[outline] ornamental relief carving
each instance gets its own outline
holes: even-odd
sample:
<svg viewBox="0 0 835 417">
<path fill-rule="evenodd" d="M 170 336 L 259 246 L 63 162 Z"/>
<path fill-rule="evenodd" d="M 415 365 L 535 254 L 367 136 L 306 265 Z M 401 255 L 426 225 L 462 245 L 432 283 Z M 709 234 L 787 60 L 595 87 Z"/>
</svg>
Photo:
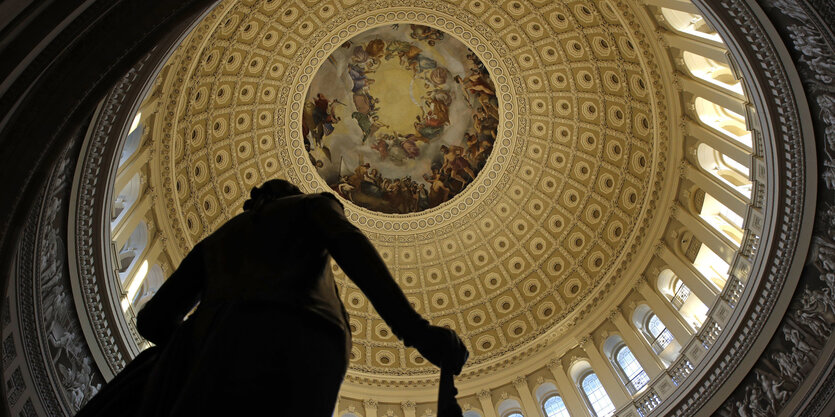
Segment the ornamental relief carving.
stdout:
<svg viewBox="0 0 835 417">
<path fill-rule="evenodd" d="M 156 196 L 160 201 L 164 201 L 170 216 L 175 219 L 181 219 L 170 227 L 175 231 L 170 234 L 172 243 L 175 241 L 179 248 L 184 254 L 191 245 L 190 240 L 194 237 L 189 237 L 188 232 L 182 228 L 186 223 L 188 216 L 179 212 L 177 206 L 178 202 L 172 197 L 177 195 L 175 190 L 176 182 L 176 174 L 169 171 L 167 175 L 163 175 L 155 180 L 162 184 L 156 188 L 160 194 Z M 467 225 L 471 225 L 476 232 L 473 233 L 477 235 L 484 232 L 478 232 L 480 225 L 476 223 L 479 216 L 469 211 L 466 216 L 456 219 L 450 224 L 443 224 L 436 229 L 427 232 L 415 233 L 402 241 L 417 242 L 418 243 L 425 240 L 436 240 L 441 241 Z M 513 149 L 513 153 L 515 151 L 533 153 L 536 145 L 542 143 L 537 141 L 534 133 L 538 130 L 537 119 L 533 117 L 523 118 L 520 116 L 518 120 L 519 126 L 518 132 L 522 133 L 524 137 L 532 136 L 533 138 L 529 140 L 518 140 L 519 147 Z M 178 145 L 174 139 L 178 133 L 168 132 L 154 137 L 161 138 L 159 144 L 161 152 L 156 155 L 164 155 L 161 160 L 166 162 L 161 165 L 166 166 L 173 165 L 174 157 Z M 276 144 L 282 147 L 287 147 L 276 155 L 275 161 L 277 165 L 281 158 L 281 164 L 292 164 L 292 159 L 291 154 L 288 150 L 291 145 L 291 139 L 285 130 L 284 136 L 280 134 L 276 136 Z M 665 167 L 666 162 L 663 158 L 665 142 L 662 142 L 659 146 L 660 154 L 659 159 L 654 161 L 655 167 L 656 177 L 651 179 L 651 183 L 646 184 L 647 187 L 657 186 L 660 182 Z M 304 72 L 299 70 L 301 63 L 297 57 L 291 63 L 293 64 L 281 70 L 286 71 L 282 77 L 286 81 L 291 81 Z M 173 97 L 168 97 L 169 101 L 163 100 L 161 103 L 166 112 L 175 112 L 177 109 L 175 103 L 187 94 L 196 93 L 192 90 L 183 89 L 178 92 L 183 96 Z M 283 105 L 290 103 L 290 96 L 295 93 L 291 88 L 287 87 L 276 88 L 275 94 L 277 103 Z M 384 242 L 398 242 L 399 237 L 395 234 L 380 231 L 368 233 L 375 239 Z M 480 23 L 472 19 L 466 20 L 464 14 L 456 10 L 454 11 L 463 17 L 460 18 L 468 24 L 472 23 L 476 33 L 486 33 L 490 32 L 489 27 L 486 23 Z M 195 217 L 197 221 L 209 229 L 223 221 L 219 217 L 213 218 L 200 215 Z M 204 29 L 193 38 L 188 50 L 194 53 L 204 40 L 208 29 Z M 523 112 L 532 112 L 536 107 L 534 103 L 521 100 L 514 103 L 518 109 L 519 115 Z M 512 91 L 517 93 L 526 91 L 529 86 L 521 78 L 517 77 L 512 80 Z M 512 161 L 508 163 L 508 169 L 512 169 L 513 174 L 519 174 L 523 172 L 524 166 L 520 162 L 520 158 L 510 160 Z M 182 66 L 175 69 L 173 78 L 168 81 L 172 83 L 176 82 L 178 77 L 183 78 L 188 74 L 189 68 Z M 788 219 L 788 235 L 786 241 L 791 247 L 796 237 L 790 236 L 796 225 L 796 220 L 792 219 Z M 278 111 L 274 118 L 277 124 L 284 126 L 291 122 L 287 114 Z M 499 182 L 495 189 L 510 190 L 514 183 L 509 179 L 505 179 L 504 182 Z M 784 275 L 785 269 L 777 268 L 773 277 L 778 288 L 780 280 L 784 279 Z M 497 201 L 499 197 L 488 195 L 484 197 L 484 205 L 493 206 Z M 571 318 L 571 322 L 582 319 L 583 315 L 593 308 L 594 304 L 590 304 L 578 316 Z M 496 50 L 506 41 L 494 39 L 490 41 L 489 45 Z M 788 176 L 790 180 L 788 184 L 798 184 L 797 172 L 789 172 Z M 796 130 L 789 129 L 789 136 L 785 139 L 788 143 L 793 140 L 797 140 Z M 523 356 L 541 350 L 543 346 L 537 346 L 517 356 Z M 748 30 L 753 27 L 748 19 L 738 23 Z M 515 61 L 507 59 L 502 61 L 505 66 L 516 65 L 522 65 Z M 300 173 L 293 174 L 287 173 L 298 182 L 301 183 L 303 178 Z M 161 134 L 164 125 L 174 120 L 163 118 L 163 122 L 158 124 Z M 784 115 L 789 122 L 796 120 L 794 115 L 789 112 Z M 768 308 L 767 304 L 772 302 L 773 298 L 763 297 L 764 308 Z M 301 47 L 300 52 L 309 52 L 313 50 L 310 45 Z M 666 123 L 661 122 L 656 127 L 661 133 L 666 127 Z M 622 3 L 618 3 L 618 6 L 621 11 L 628 10 L 628 6 Z M 221 13 L 210 15 L 216 21 L 225 15 Z M 757 335 L 757 326 L 753 324 L 753 329 L 749 328 L 751 335 Z M 360 383 L 364 382 L 363 378 L 351 378 L 349 374 L 349 380 Z M 181 138 L 181 142 L 186 141 L 190 132 L 184 132 Z M 444 249 L 442 246 L 435 246 L 436 253 L 442 253 Z M 512 364 L 517 359 L 511 359 L 500 365 L 502 366 Z M 721 376 L 711 377 L 711 382 L 715 382 L 721 380 Z M 506 354 L 514 349 L 507 349 L 509 350 L 499 351 L 500 355 Z M 393 257 L 400 252 L 391 251 L 389 255 Z M 371 3 L 367 7 L 384 4 L 382 3 Z M 376 343 L 369 343 L 368 346 L 386 346 L 384 345 L 377 345 Z M 317 42 L 324 38 L 324 35 L 320 35 L 320 38 L 312 38 L 317 40 Z M 778 88 L 786 86 L 777 81 Z M 459 240 L 458 244 L 464 246 L 465 242 Z M 743 15 L 747 12 L 737 10 L 738 13 Z M 636 228 L 639 234 L 644 230 L 640 228 Z M 379 370 L 379 367 L 369 367 L 369 369 Z M 731 352 L 731 358 L 739 352 Z M 604 297 L 599 297 L 597 299 L 599 303 Z M 396 267 L 405 269 L 403 265 L 399 265 Z M 427 300 L 420 300 L 425 304 L 429 301 Z M 726 5 L 734 3 L 728 1 Z M 99 327 L 104 330 L 108 327 Z M 648 65 L 652 65 L 651 59 Z M 658 100 L 663 103 L 665 100 Z M 296 142 L 297 147 L 300 142 Z M 644 227 L 646 227 L 646 222 L 644 222 Z M 427 378 L 428 382 L 432 378 Z M 657 95 L 661 93 L 656 91 Z M 801 149 L 800 146 L 795 149 Z M 487 284 L 479 284 L 482 286 Z M 500 179 L 496 181 L 503 181 Z"/>
<path fill-rule="evenodd" d="M 111 303 L 118 305 L 118 301 L 112 299 L 112 288 L 119 285 L 116 276 L 107 272 L 111 262 L 110 257 L 101 255 L 110 251 L 109 245 L 103 247 L 102 238 L 110 235 L 110 230 L 103 230 L 101 217 L 110 204 L 105 202 L 107 193 L 104 186 L 107 182 L 101 179 L 102 172 L 109 172 L 113 163 L 108 157 L 113 158 L 114 148 L 118 145 L 120 129 L 117 125 L 126 112 L 126 107 L 132 104 L 125 102 L 137 78 L 139 72 L 150 58 L 149 53 L 123 77 L 104 101 L 94 127 L 91 131 L 83 154 L 79 156 L 80 178 L 73 186 L 75 218 L 69 218 L 72 232 L 71 252 L 77 256 L 68 259 L 75 303 L 83 307 L 82 326 L 88 327 L 95 340 L 87 340 L 88 344 L 98 351 L 98 367 L 110 375 L 117 373 L 125 366 L 130 347 L 136 348 L 139 337 L 135 330 L 135 325 L 120 326 L 125 317 L 111 317 Z M 128 334 L 120 334 L 119 328 L 126 328 Z"/>
<path fill-rule="evenodd" d="M 762 1 L 765 10 L 774 23 L 787 29 L 782 35 L 794 58 L 810 103 L 815 121 L 818 162 L 821 180 L 818 184 L 818 208 L 810 251 L 792 302 L 771 342 L 746 378 L 720 408 L 719 414 L 725 416 L 746 415 L 776 415 L 784 411 L 785 406 L 803 383 L 813 375 L 816 379 L 815 387 L 820 388 L 815 395 L 800 403 L 793 412 L 806 416 L 818 415 L 823 404 L 834 395 L 833 386 L 834 374 L 816 374 L 812 371 L 832 361 L 832 357 L 822 356 L 825 347 L 831 343 L 832 330 L 835 323 L 835 238 L 832 231 L 835 226 L 835 137 L 835 118 L 832 112 L 835 107 L 835 89 L 831 86 L 835 71 L 832 61 L 835 56 L 835 49 L 827 31 L 819 29 L 821 22 L 814 18 L 805 2 L 791 0 Z"/>
<path fill-rule="evenodd" d="M 33 395 L 41 406 L 51 415 L 73 414 L 100 389 L 104 381 L 87 344 L 75 307 L 70 282 L 66 233 L 69 203 L 75 158 L 80 140 L 71 140 L 51 173 L 45 192 L 39 200 L 40 210 L 35 210 L 28 221 L 27 230 L 20 246 L 16 277 L 20 326 L 19 330 L 24 349 L 24 356 L 34 382 Z M 24 412 L 33 407 L 30 398 Z"/>
<path fill-rule="evenodd" d="M 816 249 L 821 255 L 810 264 L 819 270 L 821 282 L 813 282 L 805 288 L 799 303 L 791 311 L 798 316 L 792 321 L 775 336 L 782 350 L 774 352 L 785 354 L 776 356 L 765 369 L 754 374 L 755 385 L 748 385 L 738 397 L 749 412 L 775 410 L 782 406 L 792 393 L 789 382 L 818 357 L 828 325 L 830 333 L 832 325 L 831 298 L 833 294 L 831 252 L 833 245 L 832 237 L 816 241 Z M 56 310 L 44 315 L 43 323 L 31 325 L 43 326 L 41 335 L 49 335 L 49 331 L 43 329 L 61 329 L 58 333 L 64 340 L 49 341 L 50 356 L 65 368 L 50 371 L 56 375 L 69 404 L 73 407 L 87 399 L 98 383 L 96 378 L 85 365 L 84 355 L 78 353 L 77 337 L 80 333 L 66 330 L 73 327 L 67 320 L 66 303 L 56 302 Z M 54 294 L 64 294 L 67 289 L 56 284 L 55 275 L 48 275 L 44 301 L 56 301 Z M 114 345 L 112 337 L 105 335 L 109 328 L 105 322 L 96 321 L 94 325 L 103 344 Z M 49 255 L 58 249 L 47 245 L 56 244 L 47 237 L 45 238 L 43 253 Z M 114 348 L 105 351 L 111 353 L 110 363 L 117 364 L 123 360 Z M 818 101 L 823 109 L 831 106 L 831 96 L 820 95 Z M 519 132 L 536 131 L 533 122 L 528 126 L 524 120 L 520 120 Z M 525 91 L 526 85 L 518 77 L 514 81 L 514 91 Z M 523 101 L 517 103 L 521 113 L 535 107 Z M 468 223 L 460 222 L 451 228 L 438 233 L 442 236 L 452 234 L 456 227 Z M 517 160 L 508 166 L 517 174 L 522 169 Z M 532 143 L 520 141 L 520 150 L 530 151 Z M 87 300 L 95 299 L 98 294 L 91 291 L 84 294 Z M 821 115 L 825 120 L 828 116 L 827 126 L 832 126 L 832 115 Z M 495 40 L 490 44 L 495 48 L 501 47 L 502 41 Z M 785 363 L 785 357 L 798 359 L 792 363 Z M 42 264 L 52 274 L 53 265 Z M 485 26 L 476 25 L 476 31 L 483 32 Z M 292 91 L 282 90 L 283 97 L 287 97 Z M 290 69 L 287 74 L 296 75 L 297 71 Z M 511 186 L 508 179 L 502 186 Z M 784 376 L 784 380 L 779 382 L 778 376 Z M 475 221 L 473 216 L 466 221 Z M 53 228 L 49 233 L 58 233 Z M 514 61 L 504 61 L 506 65 Z M 800 323 L 800 318 L 807 319 Z M 61 360 L 68 360 L 69 365 Z M 54 257 L 45 259 L 61 259 Z"/>
</svg>

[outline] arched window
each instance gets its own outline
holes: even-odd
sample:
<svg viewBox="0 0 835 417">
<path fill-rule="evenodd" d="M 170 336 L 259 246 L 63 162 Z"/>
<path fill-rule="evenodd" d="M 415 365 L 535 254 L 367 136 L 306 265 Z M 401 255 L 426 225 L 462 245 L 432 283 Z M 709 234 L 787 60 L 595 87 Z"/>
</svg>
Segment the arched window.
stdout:
<svg viewBox="0 0 835 417">
<path fill-rule="evenodd" d="M 497 414 L 501 417 L 524 417 L 522 410 L 521 404 L 517 400 L 512 398 L 508 398 L 499 403 L 497 409 Z"/>
<path fill-rule="evenodd" d="M 671 333 L 657 316 L 653 313 L 648 315 L 644 324 L 645 334 L 648 338 L 653 349 L 657 353 L 662 352 L 674 339 Z"/>
<path fill-rule="evenodd" d="M 683 60 L 685 65 L 694 77 L 701 79 L 711 84 L 738 94 L 742 96 L 743 92 L 742 86 L 740 81 L 736 79 L 730 67 L 726 64 L 687 51 L 683 51 Z"/>
<path fill-rule="evenodd" d="M 690 289 L 677 277 L 673 271 L 669 269 L 665 269 L 659 273 L 657 281 L 657 288 L 660 294 L 666 298 L 677 309 L 686 302 L 690 295 Z"/>
<path fill-rule="evenodd" d="M 159 265 L 155 264 L 148 272 L 144 278 L 133 296 L 131 298 L 131 292 L 129 291 L 128 296 L 132 299 L 132 303 L 137 311 L 153 296 L 163 283 L 164 279 L 163 271 Z M 135 279 L 141 278 L 138 275 Z M 133 283 L 130 287 L 134 287 Z"/>
<path fill-rule="evenodd" d="M 535 399 L 539 405 L 542 412 L 545 417 L 569 417 L 566 407 L 554 383 L 550 381 L 545 381 L 536 387 L 533 393 Z"/>
<path fill-rule="evenodd" d="M 543 407 L 544 415 L 547 417 L 570 417 L 564 402 L 560 396 L 556 395 L 552 395 L 545 400 L 542 406 Z"/>
<path fill-rule="evenodd" d="M 613 415 L 616 410 L 614 406 L 595 373 L 590 372 L 581 379 L 581 384 L 582 391 L 588 402 L 595 417 L 604 417 Z"/>
<path fill-rule="evenodd" d="M 751 149 L 752 146 L 751 133 L 747 131 L 744 117 L 726 108 L 700 97 L 695 98 L 695 110 L 701 122 L 710 127 L 718 131 L 727 137 L 736 141 Z"/>
<path fill-rule="evenodd" d="M 648 384 L 649 380 L 648 376 L 632 353 L 626 345 L 624 343 L 616 349 L 614 357 L 616 366 L 626 379 L 626 386 L 630 394 L 635 394 Z"/>
<path fill-rule="evenodd" d="M 673 293 L 670 299 L 672 306 L 678 310 L 680 310 L 691 295 L 689 288 L 681 282 L 681 280 L 676 279 L 674 284 Z"/>
<path fill-rule="evenodd" d="M 681 349 L 681 345 L 666 326 L 646 304 L 642 304 L 637 307 L 632 316 L 632 322 L 639 331 L 658 358 L 663 362 L 665 366 L 670 366 L 680 354 Z"/>
<path fill-rule="evenodd" d="M 146 223 L 143 221 L 138 224 L 125 243 L 120 249 L 117 258 L 119 262 L 118 269 L 120 281 L 123 285 L 144 250 L 148 242 L 148 231 Z"/>
<path fill-rule="evenodd" d="M 697 296 L 691 294 L 690 289 L 679 280 L 675 281 L 675 293 L 671 299 L 671 303 L 679 312 L 682 318 L 690 324 L 694 330 L 698 330 L 707 318 L 708 308 Z"/>
<path fill-rule="evenodd" d="M 670 269 L 666 269 L 658 275 L 657 287 L 662 296 L 669 301 L 672 306 L 677 310 L 682 318 L 689 323 L 694 330 L 698 330 L 707 318 L 708 308 L 702 300 L 690 291 L 690 290 Z"/>
<path fill-rule="evenodd" d="M 722 43 L 721 38 L 705 20 L 701 15 L 661 7 L 661 13 L 664 18 L 675 30 L 702 38 Z"/>
<path fill-rule="evenodd" d="M 130 248 L 123 248 L 118 257 L 118 265 L 119 263 L 118 271 L 120 274 L 125 274 L 129 270 L 133 263 L 137 255 L 136 251 Z"/>
<path fill-rule="evenodd" d="M 629 393 L 633 395 L 642 389 L 649 382 L 649 378 L 620 335 L 615 334 L 608 337 L 602 346 L 604 355 L 609 361 Z"/>
<path fill-rule="evenodd" d="M 139 173 L 136 173 L 120 191 L 114 199 L 112 208 L 111 223 L 111 230 L 115 228 L 123 220 L 127 213 L 138 198 L 141 186 Z"/>
<path fill-rule="evenodd" d="M 149 264 L 147 260 L 143 260 L 140 265 L 134 277 L 131 279 L 127 289 L 127 295 L 123 296 L 121 304 L 123 311 L 127 311 L 131 304 L 130 300 L 134 299 L 134 295 L 145 279 L 149 271 Z M 126 284 L 124 281 L 122 285 Z"/>
<path fill-rule="evenodd" d="M 697 149 L 697 158 L 700 166 L 703 170 L 746 197 L 750 198 L 752 188 L 752 184 L 749 178 L 750 172 L 748 167 L 737 161 L 717 151 L 709 145 L 704 144 L 700 144 Z"/>
<path fill-rule="evenodd" d="M 482 417 L 482 415 L 478 412 L 474 410 L 468 410 L 463 413 L 463 417 Z"/>
<path fill-rule="evenodd" d="M 693 263 L 695 268 L 706 278 L 712 282 L 719 290 L 723 289 L 728 277 L 728 272 L 730 268 L 729 264 L 706 245 L 702 243 L 699 251 Z"/>
<path fill-rule="evenodd" d="M 144 129 L 144 127 L 141 123 L 142 115 L 140 111 L 135 117 L 133 121 L 120 156 L 119 164 L 120 166 L 126 162 L 136 151 L 139 147 Z"/>
<path fill-rule="evenodd" d="M 738 248 L 741 244 L 743 235 L 743 218 L 723 204 L 711 195 L 705 192 L 702 206 L 699 212 L 699 216 L 712 227 L 733 242 Z"/>
</svg>

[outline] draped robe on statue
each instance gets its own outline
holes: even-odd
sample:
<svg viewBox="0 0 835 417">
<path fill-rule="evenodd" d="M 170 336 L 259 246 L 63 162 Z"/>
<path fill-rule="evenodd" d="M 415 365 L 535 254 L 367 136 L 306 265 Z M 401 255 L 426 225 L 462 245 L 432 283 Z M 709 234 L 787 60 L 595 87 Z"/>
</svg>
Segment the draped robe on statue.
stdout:
<svg viewBox="0 0 835 417">
<path fill-rule="evenodd" d="M 347 366 L 351 340 L 346 314 L 333 279 L 329 262 L 331 255 L 370 300 L 392 331 L 409 345 L 417 345 L 408 338 L 421 338 L 429 324 L 412 308 L 368 239 L 345 218 L 340 202 L 328 193 L 283 197 L 236 216 L 196 246 L 137 316 L 137 330 L 156 346 L 141 353 L 77 415 L 82 416 L 129 415 L 154 416 L 271 414 L 280 415 L 330 416 Z M 468 355 L 452 331 L 448 351 L 456 354 L 456 374 Z M 183 320 L 199 300 L 199 306 L 187 320 Z"/>
</svg>

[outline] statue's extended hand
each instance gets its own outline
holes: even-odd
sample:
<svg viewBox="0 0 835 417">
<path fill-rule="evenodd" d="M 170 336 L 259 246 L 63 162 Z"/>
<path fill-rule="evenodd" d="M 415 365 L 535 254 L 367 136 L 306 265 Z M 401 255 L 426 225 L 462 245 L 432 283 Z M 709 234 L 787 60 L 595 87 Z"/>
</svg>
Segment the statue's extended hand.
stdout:
<svg viewBox="0 0 835 417">
<path fill-rule="evenodd" d="M 455 375 L 459 374 L 464 364 L 468 360 L 469 353 L 462 341 L 454 331 L 443 327 L 428 325 L 424 331 L 415 338 L 413 345 L 426 359 L 436 366 L 448 369 Z"/>
</svg>

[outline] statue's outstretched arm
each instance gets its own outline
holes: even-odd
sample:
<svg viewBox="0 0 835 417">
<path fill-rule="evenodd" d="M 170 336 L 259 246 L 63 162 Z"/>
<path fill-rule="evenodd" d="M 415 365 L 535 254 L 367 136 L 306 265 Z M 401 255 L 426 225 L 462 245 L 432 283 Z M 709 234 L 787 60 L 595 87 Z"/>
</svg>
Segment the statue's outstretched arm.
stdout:
<svg viewBox="0 0 835 417">
<path fill-rule="evenodd" d="M 455 374 L 459 373 L 468 356 L 468 352 L 454 331 L 444 328 L 431 325 L 414 310 L 390 273 L 383 260 L 365 235 L 345 218 L 342 206 L 334 196 L 324 193 L 321 197 L 311 199 L 311 213 L 319 231 L 326 241 L 326 246 L 331 255 L 347 275 L 363 292 L 383 319 L 391 328 L 393 333 L 404 342 L 405 346 L 414 347 L 430 362 L 440 367 L 442 362 L 448 364 Z"/>
<path fill-rule="evenodd" d="M 409 340 L 413 334 L 424 329 L 429 323 L 414 310 L 401 289 L 395 281 L 381 257 L 366 236 L 345 218 L 342 206 L 333 196 L 323 194 L 311 200 L 311 213 L 319 231 L 325 240 L 325 244 L 332 257 L 347 275 L 363 292 L 383 319 L 391 328 L 394 334 L 408 345 L 412 345 Z"/>
</svg>

